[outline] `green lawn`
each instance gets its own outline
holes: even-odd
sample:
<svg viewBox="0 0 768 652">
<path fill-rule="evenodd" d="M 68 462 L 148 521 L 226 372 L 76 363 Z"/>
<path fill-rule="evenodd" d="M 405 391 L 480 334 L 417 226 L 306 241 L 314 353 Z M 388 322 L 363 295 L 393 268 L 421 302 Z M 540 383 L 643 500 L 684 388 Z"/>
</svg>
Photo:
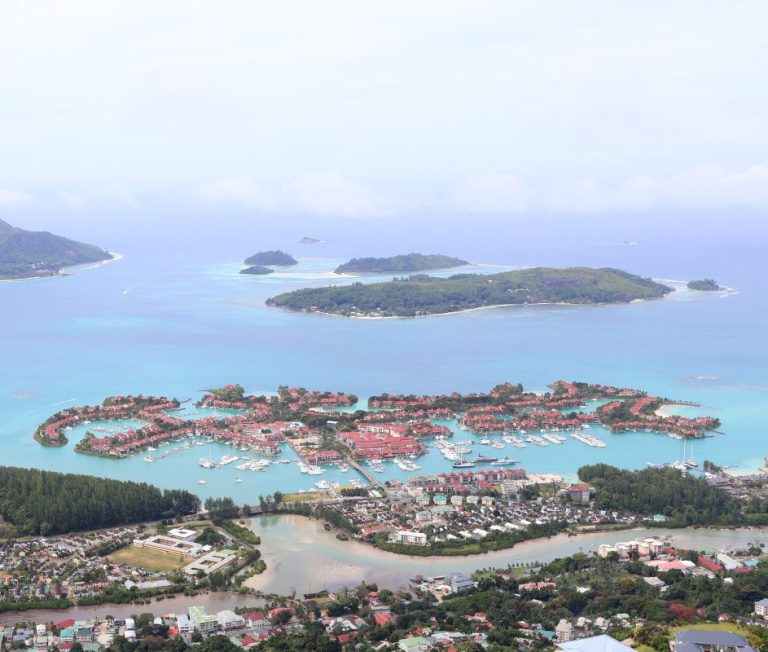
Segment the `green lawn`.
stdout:
<svg viewBox="0 0 768 652">
<path fill-rule="evenodd" d="M 503 568 L 498 570 L 485 571 L 476 573 L 477 578 L 490 577 L 496 577 L 500 572 L 508 575 L 511 577 L 522 577 L 528 575 L 531 571 L 531 567 L 513 567 L 510 569 Z"/>
<path fill-rule="evenodd" d="M 303 493 L 291 493 L 283 494 L 282 500 L 284 503 L 305 502 L 312 502 L 326 498 L 325 494 L 318 492 L 307 492 Z"/>
<path fill-rule="evenodd" d="M 207 526 L 211 526 L 211 521 L 207 519 L 204 519 L 196 521 L 190 521 L 182 523 L 179 527 L 195 530 L 201 530 Z"/>
<path fill-rule="evenodd" d="M 140 568 L 151 571 L 161 571 L 163 572 L 175 570 L 190 562 L 187 558 L 154 550 L 139 548 L 129 545 L 108 555 L 108 559 L 115 563 L 126 564 L 136 568 Z"/>
</svg>

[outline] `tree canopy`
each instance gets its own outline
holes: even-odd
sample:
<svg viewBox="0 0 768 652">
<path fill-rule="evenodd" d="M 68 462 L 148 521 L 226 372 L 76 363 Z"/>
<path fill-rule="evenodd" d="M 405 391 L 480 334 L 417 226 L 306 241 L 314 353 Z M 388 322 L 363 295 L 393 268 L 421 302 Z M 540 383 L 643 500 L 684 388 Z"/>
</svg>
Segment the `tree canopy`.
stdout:
<svg viewBox="0 0 768 652">
<path fill-rule="evenodd" d="M 378 258 L 373 257 L 359 258 L 354 258 L 336 268 L 334 273 L 407 273 L 439 269 L 444 269 L 466 265 L 468 262 L 458 258 L 439 254 L 433 255 L 428 255 L 416 253 Z"/>
<path fill-rule="evenodd" d="M 627 511 L 650 515 L 663 514 L 669 519 L 668 525 L 703 525 L 707 524 L 728 525 L 741 523 L 743 519 L 739 503 L 720 489 L 709 486 L 704 478 L 697 478 L 673 468 L 653 469 L 630 471 L 603 464 L 582 466 L 578 471 L 579 480 L 590 483 L 595 489 L 595 506 L 599 509 Z"/>
<path fill-rule="evenodd" d="M 436 278 L 422 275 L 394 279 L 388 282 L 365 284 L 361 283 L 317 288 L 307 288 L 281 294 L 267 300 L 268 305 L 299 311 L 306 310 L 349 316 L 355 315 L 404 316 L 446 313 L 485 306 L 548 303 L 592 304 L 607 303 L 625 303 L 635 300 L 660 298 L 671 292 L 671 288 L 657 282 L 616 269 L 577 267 L 564 269 L 546 268 L 534 268 L 496 274 L 459 274 L 446 278 Z"/>
<path fill-rule="evenodd" d="M 13 467 L 0 467 L 0 516 L 23 534 L 53 534 L 115 526 L 147 520 L 156 520 L 194 513 L 199 509 L 200 501 L 195 495 L 183 490 L 162 490 L 146 483 L 129 482 L 87 476 Z"/>
</svg>

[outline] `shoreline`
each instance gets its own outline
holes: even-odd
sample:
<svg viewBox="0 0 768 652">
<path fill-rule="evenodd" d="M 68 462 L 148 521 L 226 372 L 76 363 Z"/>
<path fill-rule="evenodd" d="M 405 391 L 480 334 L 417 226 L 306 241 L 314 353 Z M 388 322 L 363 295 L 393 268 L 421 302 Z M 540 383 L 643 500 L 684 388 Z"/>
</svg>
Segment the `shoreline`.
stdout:
<svg viewBox="0 0 768 652">
<path fill-rule="evenodd" d="M 675 413 L 676 408 L 697 407 L 687 403 L 671 401 L 673 402 L 666 402 L 659 406 L 654 412 L 654 415 L 665 418 L 672 416 L 680 416 Z"/>
<path fill-rule="evenodd" d="M 383 551 L 356 540 L 344 541 L 337 540 L 333 531 L 325 531 L 323 525 L 316 520 L 293 514 L 256 517 L 250 519 L 250 528 L 263 539 L 260 550 L 267 565 L 265 572 L 246 581 L 245 586 L 252 590 L 273 594 L 305 593 L 323 588 L 334 590 L 355 586 L 364 581 L 395 590 L 408 588 L 408 580 L 418 574 L 439 575 L 458 571 L 467 574 L 486 567 L 503 569 L 510 565 L 544 563 L 579 553 L 592 554 L 602 542 L 611 544 L 643 536 L 671 539 L 674 545 L 683 548 L 714 550 L 738 548 L 749 542 L 768 543 L 768 528 L 755 527 L 724 529 L 702 527 L 673 529 L 638 526 L 617 531 L 590 532 L 573 535 L 562 533 L 546 538 L 532 539 L 518 544 L 512 548 L 480 554 L 447 556 L 415 556 Z"/>
<path fill-rule="evenodd" d="M 514 304 L 494 304 L 486 306 L 480 306 L 452 311 L 409 316 L 405 315 L 378 316 L 368 315 L 345 315 L 321 311 L 294 310 L 280 306 L 267 306 L 280 309 L 292 314 L 306 314 L 340 318 L 372 321 L 391 320 L 412 320 L 428 318 L 452 316 L 479 311 L 502 308 L 542 307 L 547 306 L 580 308 L 585 307 L 600 307 L 620 305 L 629 305 L 653 301 L 662 300 L 667 297 L 661 297 L 657 299 L 638 299 L 630 302 L 614 303 L 591 303 L 585 304 L 566 302 L 545 302 Z"/>
<path fill-rule="evenodd" d="M 26 282 L 53 278 L 71 276 L 64 270 L 81 268 L 88 269 L 93 269 L 109 263 L 116 262 L 123 259 L 124 255 L 108 250 L 104 250 L 108 252 L 112 257 L 108 259 L 65 266 L 60 268 L 57 272 L 43 275 L 21 277 L 17 278 L 0 278 L 0 283 L 7 282 Z"/>
<path fill-rule="evenodd" d="M 469 554 L 445 555 L 412 555 L 382 549 L 370 543 L 350 536 L 350 540 L 338 540 L 339 544 L 361 547 L 372 553 L 371 558 L 379 556 L 392 559 L 415 560 L 425 560 L 426 564 L 433 562 L 449 562 L 455 560 L 471 561 L 497 556 L 505 556 L 520 549 L 533 549 L 545 542 L 558 542 L 588 540 L 597 538 L 601 535 L 620 533 L 630 534 L 634 532 L 658 529 L 667 533 L 662 538 L 674 538 L 675 534 L 668 533 L 688 533 L 700 530 L 708 530 L 720 532 L 752 532 L 768 534 L 768 527 L 751 526 L 735 527 L 712 527 L 704 525 L 693 525 L 674 529 L 664 525 L 656 527 L 650 524 L 634 524 L 624 527 L 610 525 L 604 528 L 594 528 L 587 531 L 573 532 L 563 531 L 549 536 L 527 539 L 505 548 Z M 335 539 L 337 533 L 345 531 L 332 526 L 330 530 L 325 530 L 324 522 L 311 516 L 292 513 L 273 513 L 252 517 L 251 521 L 260 518 L 300 519 L 314 524 Z M 257 535 L 262 536 L 251 527 Z"/>
<path fill-rule="evenodd" d="M 404 319 L 417 319 L 433 317 L 442 317 L 467 313 L 483 310 L 511 307 L 530 307 L 551 306 L 574 307 L 600 307 L 641 304 L 669 299 L 686 287 L 686 281 L 650 277 L 657 282 L 671 284 L 680 287 L 672 287 L 672 291 L 658 298 L 646 299 L 637 299 L 627 302 L 604 302 L 584 303 L 562 302 L 550 302 L 495 304 L 444 312 L 438 312 L 420 315 L 390 315 L 386 316 L 362 314 L 346 315 L 324 311 L 296 310 L 287 307 L 270 305 L 265 302 L 265 306 L 283 310 L 289 313 L 302 314 L 310 314 L 366 321 L 374 321 Z M 365 274 L 333 273 L 340 278 L 364 278 L 368 276 L 381 276 L 377 273 Z M 736 289 L 726 286 L 722 286 L 721 297 L 734 295 L 740 293 Z M 474 266 L 501 267 L 497 265 L 469 263 Z M 525 267 L 518 269 L 529 269 Z"/>
</svg>

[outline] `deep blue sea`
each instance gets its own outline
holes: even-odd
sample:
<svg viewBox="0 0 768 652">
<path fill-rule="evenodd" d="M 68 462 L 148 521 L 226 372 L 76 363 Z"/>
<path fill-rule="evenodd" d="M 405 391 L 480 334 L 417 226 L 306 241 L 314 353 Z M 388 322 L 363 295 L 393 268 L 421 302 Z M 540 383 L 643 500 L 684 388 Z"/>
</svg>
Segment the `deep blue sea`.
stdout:
<svg viewBox="0 0 768 652">
<path fill-rule="evenodd" d="M 230 495 L 245 503 L 276 490 L 309 489 L 319 477 L 301 475 L 294 465 L 277 465 L 264 473 L 239 473 L 244 482 L 234 485 L 234 465 L 206 472 L 196 464 L 202 447 L 147 465 L 140 456 L 116 462 L 73 453 L 72 447 L 44 449 L 31 438 L 36 425 L 63 406 L 98 402 L 115 393 L 149 393 L 196 399 L 204 388 L 237 381 L 251 392 L 270 392 L 281 384 L 353 392 L 364 398 L 377 392 L 437 392 L 485 390 L 502 381 L 520 382 L 537 391 L 559 378 L 638 387 L 668 398 L 697 401 L 703 407 L 684 411 L 719 416 L 724 434 L 695 443 L 694 456 L 745 471 L 759 468 L 768 452 L 768 286 L 768 221 L 758 216 L 631 215 L 618 218 L 573 216 L 484 220 L 459 216 L 394 219 L 330 221 L 194 215 L 188 222 L 159 216 L 71 225 L 61 222 L 55 231 L 100 244 L 122 255 L 120 260 L 91 268 L 77 268 L 68 277 L 0 283 L 0 454 L 1 463 L 150 481 L 164 487 L 188 488 L 202 495 Z M 489 272 L 520 266 L 608 265 L 661 279 L 680 280 L 709 277 L 738 291 L 734 294 L 677 292 L 666 300 L 609 307 L 511 307 L 424 319 L 358 320 L 288 313 L 264 306 L 265 297 L 294 288 L 340 281 L 329 272 L 340 262 L 354 256 L 403 254 L 412 251 L 457 255 L 482 265 L 476 269 Z M 609 446 L 595 450 L 572 440 L 563 445 L 506 450 L 530 471 L 573 475 L 579 465 L 600 460 L 632 469 L 681 457 L 681 442 L 650 433 L 614 435 L 598 432 Z M 239 261 L 260 249 L 282 248 L 300 258 L 300 266 L 266 277 L 238 275 Z M 424 473 L 446 469 L 449 463 L 432 453 L 421 461 Z M 305 234 L 323 239 L 318 245 L 296 244 Z M 323 479 L 343 480 L 339 471 L 329 471 Z M 210 451 L 214 458 L 229 452 L 223 446 Z M 387 477 L 406 477 L 392 465 Z"/>
</svg>

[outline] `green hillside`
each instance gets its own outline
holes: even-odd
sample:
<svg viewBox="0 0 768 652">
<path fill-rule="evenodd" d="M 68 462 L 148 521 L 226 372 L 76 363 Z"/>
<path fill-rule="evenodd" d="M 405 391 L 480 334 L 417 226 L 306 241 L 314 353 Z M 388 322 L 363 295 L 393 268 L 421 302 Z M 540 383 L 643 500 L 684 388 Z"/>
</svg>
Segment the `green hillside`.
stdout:
<svg viewBox="0 0 768 652">
<path fill-rule="evenodd" d="M 104 249 L 45 232 L 33 232 L 14 227 L 0 219 L 0 278 L 25 278 L 50 275 L 58 273 L 62 267 L 95 262 L 111 259 L 112 255 Z"/>
<path fill-rule="evenodd" d="M 615 269 L 596 269 L 584 267 L 565 268 L 533 268 L 489 275 L 471 274 L 458 274 L 445 279 L 419 275 L 381 283 L 348 285 L 303 289 L 279 295 L 268 300 L 266 304 L 296 311 L 313 311 L 346 316 L 412 316 L 447 313 L 486 306 L 547 303 L 590 304 L 626 303 L 636 300 L 661 298 L 673 290 L 655 281 Z"/>
</svg>

